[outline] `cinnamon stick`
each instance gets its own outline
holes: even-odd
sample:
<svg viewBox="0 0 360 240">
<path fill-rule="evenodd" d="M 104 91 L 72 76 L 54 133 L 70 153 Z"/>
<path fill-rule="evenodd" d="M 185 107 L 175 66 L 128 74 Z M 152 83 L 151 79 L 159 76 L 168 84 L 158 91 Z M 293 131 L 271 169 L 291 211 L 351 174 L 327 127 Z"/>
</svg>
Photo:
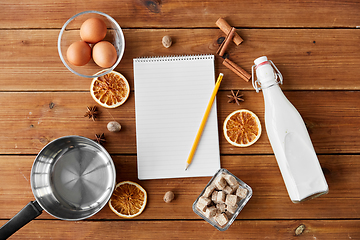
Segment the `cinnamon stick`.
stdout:
<svg viewBox="0 0 360 240">
<path fill-rule="evenodd" d="M 247 82 L 250 80 L 251 76 L 250 74 L 246 72 L 246 71 L 236 64 L 230 60 L 229 59 L 225 59 L 223 62 L 223 66 L 224 65 L 229 69 L 242 78 Z"/>
<path fill-rule="evenodd" d="M 216 22 L 216 24 L 227 36 L 230 32 L 232 27 L 222 18 L 219 18 Z M 238 45 L 244 40 L 235 32 L 233 40 L 236 45 Z"/>
<path fill-rule="evenodd" d="M 220 56 L 222 57 L 225 53 L 226 49 L 229 45 L 229 44 L 233 37 L 235 32 L 235 28 L 233 26 L 230 32 L 226 37 L 222 45 L 222 47 L 219 53 L 219 57 Z"/>
</svg>

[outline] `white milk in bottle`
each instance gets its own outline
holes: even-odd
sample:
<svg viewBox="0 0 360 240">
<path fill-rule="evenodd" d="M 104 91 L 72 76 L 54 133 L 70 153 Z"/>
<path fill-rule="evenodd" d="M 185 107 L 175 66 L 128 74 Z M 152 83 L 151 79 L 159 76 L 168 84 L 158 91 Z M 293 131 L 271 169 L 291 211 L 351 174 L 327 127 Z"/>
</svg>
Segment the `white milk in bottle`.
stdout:
<svg viewBox="0 0 360 240">
<path fill-rule="evenodd" d="M 284 95 L 279 85 L 283 80 L 282 76 L 274 64 L 264 56 L 254 61 L 252 82 L 253 80 L 253 85 L 257 92 L 261 89 L 263 93 L 265 105 L 265 123 L 267 134 L 287 189 L 290 198 L 294 203 L 319 196 L 328 192 L 328 186 L 304 122 L 300 114 Z M 254 79 L 254 68 L 256 71 L 257 80 Z"/>
</svg>

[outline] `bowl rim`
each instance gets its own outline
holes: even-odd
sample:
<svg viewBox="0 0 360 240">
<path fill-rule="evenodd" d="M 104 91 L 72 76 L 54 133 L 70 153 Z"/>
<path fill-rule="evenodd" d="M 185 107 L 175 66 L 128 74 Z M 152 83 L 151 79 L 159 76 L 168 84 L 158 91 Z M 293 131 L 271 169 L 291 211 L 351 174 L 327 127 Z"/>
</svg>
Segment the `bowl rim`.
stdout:
<svg viewBox="0 0 360 240">
<path fill-rule="evenodd" d="M 123 32 L 119 24 L 109 15 L 105 13 L 98 11 L 92 10 L 88 10 L 90 11 L 84 11 L 76 14 L 69 18 L 62 27 L 59 34 L 58 39 L 58 52 L 61 60 L 68 70 L 77 75 L 82 77 L 91 78 L 99 77 L 109 73 L 117 67 L 117 66 L 120 62 L 123 56 L 125 48 L 125 40 Z M 110 21 L 119 29 L 121 34 L 120 35 L 121 41 L 123 42 L 121 50 L 117 60 L 112 67 L 103 69 L 104 70 L 101 74 L 97 75 L 96 74 L 92 75 L 88 75 L 82 74 L 76 71 L 69 66 L 66 62 L 62 53 L 61 48 L 61 40 L 64 32 L 69 23 L 77 17 L 81 15 L 88 14 L 93 13 L 101 15 L 105 17 Z"/>
</svg>

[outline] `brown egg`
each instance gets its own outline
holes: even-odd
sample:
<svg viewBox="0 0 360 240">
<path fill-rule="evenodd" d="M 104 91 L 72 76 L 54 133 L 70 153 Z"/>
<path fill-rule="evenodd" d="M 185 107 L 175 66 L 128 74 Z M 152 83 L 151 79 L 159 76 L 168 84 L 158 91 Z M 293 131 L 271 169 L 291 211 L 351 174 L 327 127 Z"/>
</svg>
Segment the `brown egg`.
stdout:
<svg viewBox="0 0 360 240">
<path fill-rule="evenodd" d="M 108 68 L 110 67 L 116 62 L 117 58 L 117 52 L 115 48 L 110 42 L 106 41 L 102 41 L 97 43 L 93 46 L 92 55 L 94 62 L 99 66 L 103 68 Z"/>
<path fill-rule="evenodd" d="M 80 30 L 80 35 L 82 40 L 93 44 L 103 40 L 106 35 L 107 31 L 107 27 L 104 21 L 98 18 L 89 18 L 81 25 Z"/>
<path fill-rule="evenodd" d="M 67 50 L 67 58 L 70 63 L 76 66 L 82 66 L 88 63 L 91 58 L 91 47 L 85 42 L 80 40 L 80 41 L 75 42 L 70 45 Z"/>
</svg>

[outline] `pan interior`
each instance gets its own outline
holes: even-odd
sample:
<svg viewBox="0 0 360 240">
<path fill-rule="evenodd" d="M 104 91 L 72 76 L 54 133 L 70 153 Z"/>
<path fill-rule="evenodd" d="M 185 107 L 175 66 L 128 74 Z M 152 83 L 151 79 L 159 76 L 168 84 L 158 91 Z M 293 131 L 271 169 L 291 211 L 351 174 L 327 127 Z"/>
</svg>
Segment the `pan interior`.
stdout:
<svg viewBox="0 0 360 240">
<path fill-rule="evenodd" d="M 34 174 L 32 183 L 37 186 L 33 190 L 35 196 L 42 207 L 50 214 L 58 218 L 69 220 L 78 220 L 86 218 L 98 212 L 107 202 L 113 190 L 115 181 L 115 172 L 113 163 L 109 154 L 91 140 L 81 139 L 71 139 L 58 143 L 53 146 L 49 144 L 47 149 L 39 154 L 39 163 L 33 166 Z"/>
</svg>

